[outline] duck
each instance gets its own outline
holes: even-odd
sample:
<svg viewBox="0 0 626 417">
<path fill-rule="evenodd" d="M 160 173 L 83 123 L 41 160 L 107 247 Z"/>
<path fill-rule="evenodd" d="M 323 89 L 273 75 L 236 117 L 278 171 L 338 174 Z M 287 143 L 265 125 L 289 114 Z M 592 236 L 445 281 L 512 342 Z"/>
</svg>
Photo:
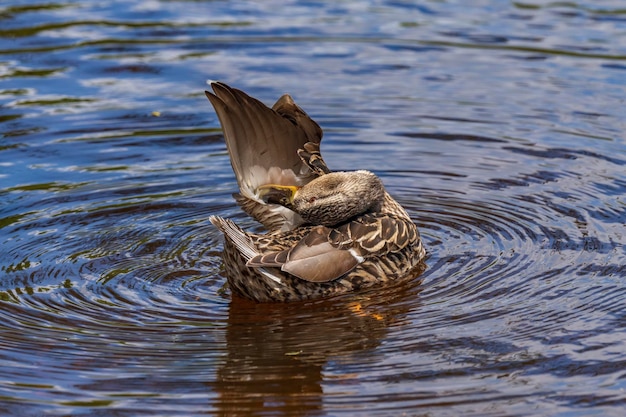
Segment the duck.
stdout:
<svg viewBox="0 0 626 417">
<path fill-rule="evenodd" d="M 209 220 L 224 236 L 222 263 L 228 286 L 234 295 L 258 302 L 289 302 L 331 297 L 360 291 L 380 285 L 415 278 L 422 270 L 426 252 L 417 227 L 405 209 L 387 192 L 381 179 L 369 170 L 345 171 L 330 171 L 319 150 L 323 134 L 319 125 L 287 94 L 281 96 L 271 108 L 240 90 L 214 80 L 210 85 L 212 90 L 205 93 L 219 119 L 230 160 L 239 188 L 233 197 L 242 210 L 265 228 L 264 232 L 247 231 L 230 219 L 211 214 Z"/>
</svg>

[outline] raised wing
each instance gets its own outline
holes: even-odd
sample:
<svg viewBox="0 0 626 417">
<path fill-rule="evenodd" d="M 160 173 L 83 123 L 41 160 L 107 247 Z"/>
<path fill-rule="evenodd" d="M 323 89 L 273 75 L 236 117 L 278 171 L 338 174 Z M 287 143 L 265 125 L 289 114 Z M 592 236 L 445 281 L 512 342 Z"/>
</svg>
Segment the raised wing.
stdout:
<svg viewBox="0 0 626 417">
<path fill-rule="evenodd" d="M 320 174 L 312 168 L 297 153 L 308 146 L 318 150 L 322 135 L 322 129 L 293 100 L 289 95 L 283 95 L 271 109 L 245 93 L 222 83 L 216 82 L 211 84 L 213 92 L 204 92 L 215 109 L 223 129 L 224 135 L 232 166 L 238 182 L 241 194 L 238 200 L 246 212 L 271 229 L 281 228 L 286 229 L 299 225 L 298 221 L 289 210 L 278 206 L 263 208 L 264 204 L 255 194 L 258 186 L 270 183 L 285 185 L 304 185 Z M 287 227 L 282 227 L 289 222 L 294 223 Z"/>
</svg>

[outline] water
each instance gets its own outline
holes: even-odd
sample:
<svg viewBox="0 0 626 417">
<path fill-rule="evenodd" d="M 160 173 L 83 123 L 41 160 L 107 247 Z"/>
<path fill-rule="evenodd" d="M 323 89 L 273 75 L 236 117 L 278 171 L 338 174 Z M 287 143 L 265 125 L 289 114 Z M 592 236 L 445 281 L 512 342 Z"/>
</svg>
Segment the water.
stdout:
<svg viewBox="0 0 626 417">
<path fill-rule="evenodd" d="M 64 1 L 9 1 L 0 6 L 0 389 L 0 414 L 25 416 L 248 415 L 620 416 L 626 404 L 626 202 L 626 14 L 621 1 L 496 1 L 354 2 Z M 217 119 L 203 93 L 206 79 L 225 80 L 270 104 L 286 91 L 326 130 L 322 149 L 331 169 L 373 169 L 419 225 L 429 252 L 426 271 L 415 282 L 335 299 L 292 305 L 259 305 L 229 298 L 220 267 L 221 238 L 207 220 L 214 213 L 253 227 L 229 196 L 236 188 Z"/>
</svg>

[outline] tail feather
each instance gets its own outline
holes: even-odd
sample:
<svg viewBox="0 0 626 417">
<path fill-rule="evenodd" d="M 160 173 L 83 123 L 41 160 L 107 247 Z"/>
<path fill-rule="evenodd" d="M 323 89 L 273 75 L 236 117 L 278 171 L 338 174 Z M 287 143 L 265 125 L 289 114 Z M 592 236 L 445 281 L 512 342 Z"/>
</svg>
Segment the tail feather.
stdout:
<svg viewBox="0 0 626 417">
<path fill-rule="evenodd" d="M 209 218 L 210 222 L 220 230 L 235 246 L 238 252 L 245 258 L 246 262 L 260 254 L 251 237 L 242 229 L 230 220 L 215 216 L 210 216 Z"/>
<path fill-rule="evenodd" d="M 218 216 L 210 216 L 209 219 L 213 225 L 217 227 L 225 236 L 229 240 L 234 244 L 237 250 L 243 257 L 247 263 L 250 260 L 260 254 L 252 238 L 242 229 L 229 219 L 225 219 Z M 276 283 L 281 284 L 282 281 L 279 275 L 277 275 L 266 268 L 255 268 L 258 272 Z"/>
</svg>

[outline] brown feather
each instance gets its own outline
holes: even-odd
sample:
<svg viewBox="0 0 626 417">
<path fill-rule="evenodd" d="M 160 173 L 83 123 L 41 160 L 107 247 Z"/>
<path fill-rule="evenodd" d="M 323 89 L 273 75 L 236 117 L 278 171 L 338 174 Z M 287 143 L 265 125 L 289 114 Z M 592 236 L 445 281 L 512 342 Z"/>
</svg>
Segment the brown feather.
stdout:
<svg viewBox="0 0 626 417">
<path fill-rule="evenodd" d="M 258 186 L 269 182 L 269 178 L 258 178 L 273 169 L 274 176 L 281 170 L 289 170 L 291 177 L 281 177 L 280 182 L 286 185 L 303 185 L 318 175 L 305 164 L 297 151 L 304 148 L 306 143 L 311 143 L 318 148 L 322 137 L 322 130 L 293 100 L 289 95 L 282 96 L 271 109 L 245 93 L 221 83 L 212 83 L 213 93 L 206 91 L 205 94 L 215 109 L 222 127 L 231 162 L 241 193 L 248 201 L 240 200 L 245 211 L 272 230 L 282 227 L 291 221 L 291 229 L 301 223 L 291 218 L 283 211 L 283 219 L 273 213 L 265 213 L 265 204 L 252 198 Z M 274 206 L 274 212 L 280 211 Z"/>
<path fill-rule="evenodd" d="M 321 253 L 314 256 L 287 262 L 281 267 L 282 271 L 286 272 L 309 282 L 330 282 L 346 274 L 357 266 L 359 262 L 349 251 L 339 250 L 335 250 L 324 253 Z"/>
<path fill-rule="evenodd" d="M 248 181 L 249 168 L 256 165 L 266 168 L 275 167 L 292 170 L 296 175 L 301 172 L 304 164 L 297 153 L 307 142 L 320 143 L 322 136 L 322 132 L 318 125 L 286 94 L 274 106 L 278 111 L 273 110 L 243 92 L 220 83 L 212 83 L 214 93 L 205 92 L 215 109 L 222 126 L 231 161 L 240 187 Z"/>
<path fill-rule="evenodd" d="M 370 172 L 331 173 L 320 155 L 321 128 L 287 95 L 282 96 L 271 109 L 241 91 L 220 83 L 212 83 L 213 93 L 207 92 L 207 96 L 213 105 L 222 125 L 227 146 L 240 189 L 235 198 L 244 211 L 271 229 L 266 235 L 245 232 L 231 221 L 213 216 L 209 218 L 225 235 L 224 264 L 229 283 L 233 292 L 258 301 L 291 301 L 331 296 L 402 278 L 409 278 L 423 270 L 420 266 L 425 253 L 417 228 L 401 205 L 386 192 L 380 179 Z M 292 185 L 299 187 L 289 208 L 272 204 L 265 204 L 258 198 L 257 187 L 267 184 Z"/>
<path fill-rule="evenodd" d="M 326 282 L 331 281 L 351 271 L 363 259 L 359 259 L 348 249 L 341 249 L 330 243 L 328 237 L 330 228 L 319 226 L 314 228 L 296 244 L 287 250 L 272 252 L 265 252 L 254 257 L 245 264 L 249 267 L 260 268 L 279 267 L 284 271 L 307 281 L 316 282 Z"/>
</svg>

